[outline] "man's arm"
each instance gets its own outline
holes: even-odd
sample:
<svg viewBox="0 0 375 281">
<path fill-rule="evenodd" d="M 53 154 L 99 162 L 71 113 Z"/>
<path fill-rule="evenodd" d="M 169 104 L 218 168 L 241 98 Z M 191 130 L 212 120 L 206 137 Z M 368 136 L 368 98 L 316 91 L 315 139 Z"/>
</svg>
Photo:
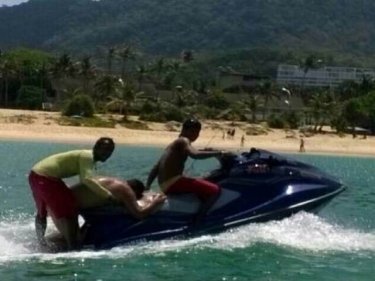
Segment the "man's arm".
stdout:
<svg viewBox="0 0 375 281">
<path fill-rule="evenodd" d="M 93 192 L 98 196 L 103 199 L 113 199 L 113 198 L 112 194 L 101 185 L 96 179 L 92 178 L 86 178 L 82 180 L 82 183 L 86 186 Z"/>
<path fill-rule="evenodd" d="M 159 167 L 160 159 L 155 166 L 154 166 L 150 172 L 147 180 L 146 187 L 148 189 L 150 189 L 152 183 L 158 175 Z"/>
<path fill-rule="evenodd" d="M 208 150 L 210 151 L 199 150 L 195 149 L 187 140 L 184 140 L 185 144 L 185 149 L 187 152 L 188 156 L 194 159 L 204 159 L 221 156 L 223 153 L 222 151 L 218 150 Z"/>
<path fill-rule="evenodd" d="M 138 204 L 135 194 L 131 191 L 129 186 L 129 188 L 126 188 L 122 189 L 121 195 L 119 194 L 120 198 L 118 198 L 123 205 L 125 205 L 127 211 L 128 211 L 136 218 L 141 220 L 145 218 L 157 210 L 158 207 L 166 200 L 166 196 L 161 194 L 157 194 L 147 205 L 143 206 L 143 207 Z"/>
<path fill-rule="evenodd" d="M 86 186 L 93 192 L 101 198 L 106 199 L 112 199 L 113 197 L 111 193 L 106 189 L 94 178 L 93 177 L 93 170 L 94 164 L 92 156 L 89 154 L 83 153 L 80 157 L 79 170 L 80 168 L 80 181 Z"/>
</svg>

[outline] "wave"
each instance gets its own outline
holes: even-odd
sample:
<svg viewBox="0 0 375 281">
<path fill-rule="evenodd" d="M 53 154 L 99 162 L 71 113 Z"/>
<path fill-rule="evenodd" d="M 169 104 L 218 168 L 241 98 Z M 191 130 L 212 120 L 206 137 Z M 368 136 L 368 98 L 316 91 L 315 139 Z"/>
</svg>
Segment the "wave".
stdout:
<svg viewBox="0 0 375 281">
<path fill-rule="evenodd" d="M 174 239 L 117 247 L 110 250 L 96 251 L 85 251 L 51 254 L 41 253 L 36 249 L 33 219 L 2 222 L 0 226 L 0 262 L 19 261 L 34 258 L 44 260 L 52 260 L 62 258 L 73 259 L 119 258 L 142 254 L 160 254 L 182 250 L 211 248 L 230 251 L 240 248 L 250 248 L 257 243 L 267 243 L 279 246 L 315 252 L 359 252 L 366 251 L 375 252 L 375 233 L 362 231 L 357 229 L 347 229 L 339 225 L 333 224 L 316 215 L 302 212 L 284 220 L 264 223 L 251 224 L 229 230 L 219 234 L 202 236 L 184 239 Z"/>
</svg>

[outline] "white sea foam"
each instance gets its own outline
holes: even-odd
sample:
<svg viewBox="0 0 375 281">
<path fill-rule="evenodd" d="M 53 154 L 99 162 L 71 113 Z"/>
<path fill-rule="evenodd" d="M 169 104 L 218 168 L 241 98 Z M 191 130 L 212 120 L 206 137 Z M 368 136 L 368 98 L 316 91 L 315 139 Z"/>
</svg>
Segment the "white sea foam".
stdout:
<svg viewBox="0 0 375 281">
<path fill-rule="evenodd" d="M 347 229 L 335 224 L 331 224 L 318 216 L 308 213 L 300 213 L 292 217 L 281 221 L 276 221 L 259 224 L 250 224 L 218 235 L 214 238 L 215 242 L 211 244 L 214 247 L 227 249 L 248 247 L 255 243 L 268 243 L 295 248 L 303 250 L 318 251 L 341 251 L 345 252 L 364 251 L 375 251 L 375 232 L 366 233 L 356 229 Z"/>
<path fill-rule="evenodd" d="M 86 251 L 52 254 L 41 253 L 36 250 L 33 225 L 31 220 L 24 222 L 8 222 L 0 224 L 0 262 L 4 262 L 33 259 L 48 260 L 71 259 L 99 259 L 104 257 L 114 259 L 137 255 L 148 254 L 163 255 L 167 253 L 197 249 L 211 248 L 231 251 L 240 248 L 249 248 L 258 243 L 267 243 L 289 248 L 317 252 L 321 251 L 328 252 L 357 252 L 366 251 L 375 252 L 375 232 L 365 232 L 355 229 L 349 229 L 330 223 L 316 215 L 305 213 L 300 213 L 292 217 L 282 220 L 256 224 L 252 224 L 229 230 L 223 233 L 176 240 L 173 239 L 114 248 L 110 250 L 96 251 Z"/>
</svg>

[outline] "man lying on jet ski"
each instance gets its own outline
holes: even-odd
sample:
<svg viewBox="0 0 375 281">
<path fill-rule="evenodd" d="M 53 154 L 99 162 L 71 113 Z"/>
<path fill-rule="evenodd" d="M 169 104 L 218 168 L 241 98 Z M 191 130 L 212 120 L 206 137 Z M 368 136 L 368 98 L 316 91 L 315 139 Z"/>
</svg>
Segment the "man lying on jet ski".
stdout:
<svg viewBox="0 0 375 281">
<path fill-rule="evenodd" d="M 95 179 L 111 193 L 114 199 L 113 203 L 121 205 L 133 216 L 138 219 L 143 219 L 157 210 L 160 205 L 166 200 L 166 196 L 160 193 L 152 193 L 151 196 L 145 196 L 144 192 L 145 188 L 144 184 L 140 181 L 136 179 L 125 181 L 117 178 L 109 177 L 100 177 Z M 108 200 L 104 200 L 86 188 L 83 184 L 78 184 L 72 187 L 74 195 L 78 202 L 80 209 L 92 208 L 102 206 L 108 204 Z"/>
<path fill-rule="evenodd" d="M 143 219 L 155 212 L 163 204 L 166 199 L 165 194 L 149 192 L 145 193 L 145 187 L 143 183 L 136 179 L 129 180 L 127 181 L 111 177 L 99 177 L 95 179 L 106 189 L 112 194 L 114 200 L 111 203 L 98 196 L 93 192 L 88 189 L 84 184 L 77 184 L 71 187 L 72 191 L 80 209 L 84 209 L 108 205 L 108 203 L 123 206 L 125 210 L 138 219 Z M 65 244 L 61 236 L 62 235 L 53 234 L 46 238 L 47 242 L 52 250 L 60 251 L 65 249 Z M 78 241 L 84 241 L 85 227 L 83 227 L 80 232 Z"/>
<path fill-rule="evenodd" d="M 216 201 L 220 194 L 220 189 L 218 185 L 203 179 L 191 178 L 183 176 L 184 166 L 188 157 L 195 159 L 205 159 L 213 157 L 220 157 L 228 153 L 217 150 L 198 150 L 192 147 L 191 143 L 197 139 L 201 130 L 201 123 L 196 119 L 188 119 L 183 124 L 181 132 L 178 138 L 171 143 L 165 150 L 161 157 L 149 174 L 146 186 L 149 188 L 154 180 L 157 178 L 161 189 L 165 194 L 194 193 L 202 202 L 201 206 L 193 222 L 195 224 L 199 222 Z"/>
</svg>

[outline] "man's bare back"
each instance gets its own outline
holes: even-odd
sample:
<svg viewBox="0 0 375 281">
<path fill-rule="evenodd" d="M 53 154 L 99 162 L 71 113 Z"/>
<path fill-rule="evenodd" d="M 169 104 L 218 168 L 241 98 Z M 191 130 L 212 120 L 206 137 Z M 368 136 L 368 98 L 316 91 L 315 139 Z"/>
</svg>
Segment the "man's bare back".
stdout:
<svg viewBox="0 0 375 281">
<path fill-rule="evenodd" d="M 136 218 L 142 219 L 154 212 L 166 199 L 165 195 L 157 194 L 143 196 L 143 190 L 137 199 L 137 195 L 127 182 L 120 179 L 107 177 L 101 177 L 96 179 L 110 192 L 118 203 L 123 206 Z M 107 204 L 109 201 L 104 201 L 99 198 L 84 186 L 82 185 L 76 185 L 72 189 L 80 207 L 83 208 L 88 208 L 100 206 Z"/>
<path fill-rule="evenodd" d="M 190 144 L 189 140 L 183 137 L 179 137 L 167 147 L 164 153 L 161 157 L 159 161 L 158 174 L 158 181 L 160 186 L 169 181 L 169 180 L 182 175 L 184 170 L 185 163 L 187 159 L 188 155 L 187 148 Z"/>
</svg>

